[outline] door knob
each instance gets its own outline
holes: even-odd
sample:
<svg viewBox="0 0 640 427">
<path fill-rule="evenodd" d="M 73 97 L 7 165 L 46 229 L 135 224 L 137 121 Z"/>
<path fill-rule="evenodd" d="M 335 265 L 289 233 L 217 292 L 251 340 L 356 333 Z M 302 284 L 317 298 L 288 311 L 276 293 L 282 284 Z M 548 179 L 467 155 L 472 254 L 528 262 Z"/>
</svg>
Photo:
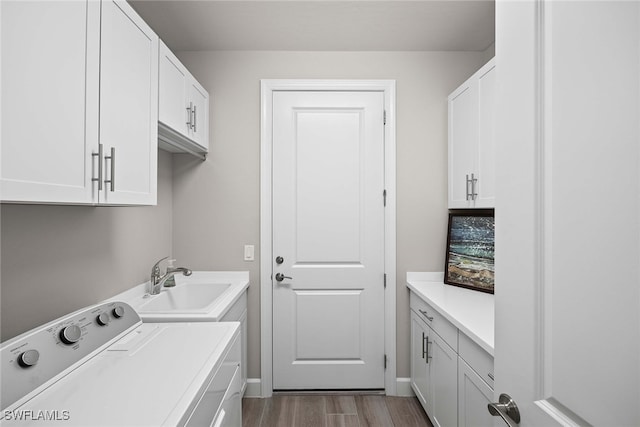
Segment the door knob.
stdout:
<svg viewBox="0 0 640 427">
<path fill-rule="evenodd" d="M 499 397 L 499 403 L 488 403 L 488 409 L 491 415 L 496 416 L 500 416 L 507 425 L 511 427 L 515 427 L 519 425 L 521 419 L 518 408 L 514 400 L 508 395 L 503 393 Z"/>
<path fill-rule="evenodd" d="M 292 277 L 286 276 L 285 276 L 281 273 L 277 273 L 275 276 L 276 281 L 281 282 L 285 279 L 292 279 Z"/>
</svg>

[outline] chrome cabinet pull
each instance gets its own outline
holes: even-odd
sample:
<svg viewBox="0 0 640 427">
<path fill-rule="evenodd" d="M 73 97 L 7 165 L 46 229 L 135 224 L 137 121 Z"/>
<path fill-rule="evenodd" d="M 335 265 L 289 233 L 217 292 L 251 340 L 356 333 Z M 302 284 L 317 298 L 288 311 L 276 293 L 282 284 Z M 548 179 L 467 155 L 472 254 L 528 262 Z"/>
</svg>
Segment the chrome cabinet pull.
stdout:
<svg viewBox="0 0 640 427">
<path fill-rule="evenodd" d="M 103 156 L 103 144 L 99 143 L 98 153 L 92 153 L 92 157 L 98 156 L 98 177 L 96 178 L 92 178 L 92 182 L 98 182 L 98 191 L 102 191 L 103 187 L 103 181 L 102 183 L 103 173 L 103 166 L 102 162 Z"/>
<path fill-rule="evenodd" d="M 472 173 L 471 176 L 471 200 L 475 201 L 477 197 L 478 193 L 476 191 L 476 185 L 478 180 L 479 179 L 474 176 L 474 173 Z"/>
<path fill-rule="evenodd" d="M 116 159 L 115 152 L 115 147 L 111 147 L 110 152 L 110 156 L 106 156 L 104 157 L 105 161 L 110 160 L 110 179 L 105 179 L 104 182 L 105 184 L 109 183 L 110 185 L 110 191 L 113 192 L 115 191 L 115 163 Z"/>
<path fill-rule="evenodd" d="M 425 360 L 426 364 L 428 364 L 430 359 L 433 357 L 429 355 L 429 344 L 433 343 L 429 341 L 427 335 L 426 340 L 426 356 Z"/>
<path fill-rule="evenodd" d="M 465 181 L 466 189 L 465 188 L 466 196 L 466 200 L 468 201 L 470 197 L 469 187 L 470 179 L 469 181 L 469 176 L 467 173 Z"/>
<path fill-rule="evenodd" d="M 426 352 L 425 347 L 425 334 L 426 333 L 422 332 L 422 356 L 421 356 L 424 360 Z"/>
<path fill-rule="evenodd" d="M 192 104 L 190 101 L 190 104 L 186 109 L 188 113 L 188 120 L 186 123 L 189 129 L 193 128 L 192 127 Z"/>
<path fill-rule="evenodd" d="M 197 120 L 196 105 L 194 105 L 193 108 L 193 131 L 196 132 L 197 132 Z"/>
<path fill-rule="evenodd" d="M 433 321 L 434 317 L 430 316 L 429 316 L 427 312 L 423 310 L 419 310 L 419 312 L 425 316 L 429 321 Z"/>
</svg>

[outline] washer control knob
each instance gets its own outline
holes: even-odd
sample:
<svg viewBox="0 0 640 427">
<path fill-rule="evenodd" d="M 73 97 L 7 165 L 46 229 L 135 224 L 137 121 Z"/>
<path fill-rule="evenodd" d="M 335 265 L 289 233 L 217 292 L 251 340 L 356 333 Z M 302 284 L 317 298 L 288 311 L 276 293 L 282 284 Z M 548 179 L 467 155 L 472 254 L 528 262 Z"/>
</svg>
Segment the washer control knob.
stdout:
<svg viewBox="0 0 640 427">
<path fill-rule="evenodd" d="M 60 337 L 62 341 L 66 344 L 70 345 L 78 342 L 81 336 L 81 328 L 76 325 L 71 325 L 63 328 L 60 332 Z"/>
<path fill-rule="evenodd" d="M 39 353 L 36 349 L 32 349 L 24 352 L 19 355 L 18 359 L 18 363 L 21 367 L 26 368 L 33 366 L 38 362 L 39 358 Z"/>
<path fill-rule="evenodd" d="M 112 311 L 113 314 L 115 318 L 120 318 L 124 316 L 125 315 L 125 311 L 124 307 L 120 306 L 116 306 Z"/>
<path fill-rule="evenodd" d="M 97 323 L 101 326 L 106 326 L 110 322 L 110 318 L 108 314 L 109 313 L 104 312 L 99 315 L 98 315 L 96 319 Z"/>
</svg>

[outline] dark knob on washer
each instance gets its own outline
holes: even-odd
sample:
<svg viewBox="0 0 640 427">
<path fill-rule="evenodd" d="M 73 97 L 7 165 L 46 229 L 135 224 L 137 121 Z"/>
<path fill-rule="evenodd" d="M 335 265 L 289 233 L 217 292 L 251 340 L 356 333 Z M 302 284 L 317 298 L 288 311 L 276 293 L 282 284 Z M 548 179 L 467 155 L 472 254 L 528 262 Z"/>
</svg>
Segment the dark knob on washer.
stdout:
<svg viewBox="0 0 640 427">
<path fill-rule="evenodd" d="M 125 311 L 124 307 L 120 306 L 116 306 L 112 311 L 113 316 L 116 318 L 120 318 L 124 316 L 125 312 Z"/>
<path fill-rule="evenodd" d="M 78 342 L 81 336 L 81 328 L 76 325 L 71 325 L 64 328 L 60 331 L 60 338 L 64 343 L 69 345 Z"/>
<path fill-rule="evenodd" d="M 26 368 L 33 366 L 38 362 L 39 358 L 39 353 L 36 349 L 32 349 L 24 352 L 19 355 L 18 359 L 18 363 L 21 367 Z"/>
<path fill-rule="evenodd" d="M 110 318 L 108 314 L 109 313 L 104 312 L 99 315 L 96 318 L 97 323 L 101 326 L 105 326 L 109 324 Z"/>
</svg>

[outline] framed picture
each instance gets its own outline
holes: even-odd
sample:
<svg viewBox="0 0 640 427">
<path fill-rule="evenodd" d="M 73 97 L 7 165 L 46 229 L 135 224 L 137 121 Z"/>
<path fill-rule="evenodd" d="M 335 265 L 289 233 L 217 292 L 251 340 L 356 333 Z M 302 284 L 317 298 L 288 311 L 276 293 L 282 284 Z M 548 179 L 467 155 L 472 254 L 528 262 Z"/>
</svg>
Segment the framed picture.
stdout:
<svg viewBox="0 0 640 427">
<path fill-rule="evenodd" d="M 489 293 L 494 293 L 494 253 L 495 231 L 494 210 L 457 210 L 449 212 L 444 283 Z"/>
</svg>

